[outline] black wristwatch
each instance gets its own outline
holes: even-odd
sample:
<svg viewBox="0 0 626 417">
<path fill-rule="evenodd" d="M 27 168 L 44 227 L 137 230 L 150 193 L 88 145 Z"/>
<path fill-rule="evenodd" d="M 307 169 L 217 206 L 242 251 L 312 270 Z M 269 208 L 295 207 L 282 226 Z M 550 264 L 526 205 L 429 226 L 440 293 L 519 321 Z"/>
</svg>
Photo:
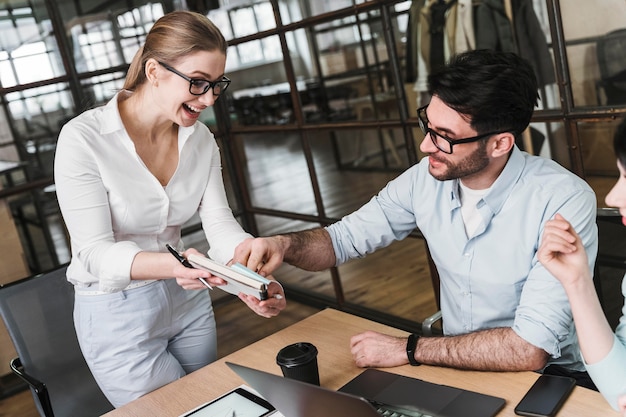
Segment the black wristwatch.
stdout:
<svg viewBox="0 0 626 417">
<path fill-rule="evenodd" d="M 411 334 L 408 338 L 406 347 L 406 351 L 407 355 L 410 365 L 415 366 L 419 366 L 420 364 L 415 358 L 415 354 L 417 343 L 420 337 L 416 334 Z"/>
</svg>

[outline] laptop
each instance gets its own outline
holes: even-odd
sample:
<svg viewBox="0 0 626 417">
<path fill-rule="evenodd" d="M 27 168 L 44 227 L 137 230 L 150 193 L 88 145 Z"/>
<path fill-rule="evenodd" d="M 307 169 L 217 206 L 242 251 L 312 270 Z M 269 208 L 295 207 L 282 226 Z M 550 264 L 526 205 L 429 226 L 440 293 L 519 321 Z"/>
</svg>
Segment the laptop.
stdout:
<svg viewBox="0 0 626 417">
<path fill-rule="evenodd" d="M 335 415 L 345 417 L 379 417 L 396 413 L 407 416 L 458 417 L 493 417 L 502 409 L 505 403 L 504 399 L 448 386 L 436 384 L 375 369 L 367 369 L 345 385 L 337 392 L 315 385 L 283 377 L 229 362 L 225 362 L 229 367 L 286 417 L 314 417 Z"/>
</svg>

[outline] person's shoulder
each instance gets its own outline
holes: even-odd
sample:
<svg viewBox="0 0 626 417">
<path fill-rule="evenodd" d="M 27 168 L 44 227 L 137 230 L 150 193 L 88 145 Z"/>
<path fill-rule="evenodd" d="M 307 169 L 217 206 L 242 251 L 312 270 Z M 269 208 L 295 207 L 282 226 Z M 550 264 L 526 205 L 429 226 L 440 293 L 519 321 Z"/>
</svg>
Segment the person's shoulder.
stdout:
<svg viewBox="0 0 626 417">
<path fill-rule="evenodd" d="M 556 161 L 546 157 L 525 154 L 525 162 L 524 177 L 534 179 L 548 185 L 553 184 L 572 184 L 570 185 L 586 188 L 590 188 L 588 184 L 580 177 L 573 172 Z"/>
<path fill-rule="evenodd" d="M 67 136 L 71 136 L 73 133 L 99 130 L 99 126 L 101 125 L 102 112 L 104 111 L 104 105 L 86 110 L 79 114 L 68 120 L 62 125 L 59 137 L 60 138 Z"/>
<path fill-rule="evenodd" d="M 78 137 L 85 141 L 96 140 L 94 139 L 106 137 L 111 134 L 125 129 L 121 120 L 116 102 L 118 95 L 117 93 L 113 98 L 106 103 L 85 110 L 67 121 L 62 127 L 59 135 L 59 139 L 69 136 Z"/>
<path fill-rule="evenodd" d="M 69 118 L 65 124 L 63 124 L 62 128 L 68 127 L 81 128 L 97 128 L 104 124 L 110 124 L 110 120 L 119 119 L 119 115 L 117 112 L 117 108 L 110 103 L 103 104 L 86 109 L 72 118 Z"/>
</svg>

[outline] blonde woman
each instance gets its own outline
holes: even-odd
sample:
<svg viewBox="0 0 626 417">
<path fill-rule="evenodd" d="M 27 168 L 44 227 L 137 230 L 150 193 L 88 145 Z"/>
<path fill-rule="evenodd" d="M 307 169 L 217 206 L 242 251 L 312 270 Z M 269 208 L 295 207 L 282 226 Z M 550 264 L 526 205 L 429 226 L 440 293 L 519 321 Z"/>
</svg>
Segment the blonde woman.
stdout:
<svg viewBox="0 0 626 417">
<path fill-rule="evenodd" d="M 55 163 L 55 178 L 59 203 L 71 237 L 72 256 L 67 275 L 76 292 L 74 319 L 78 338 L 85 358 L 101 389 L 114 406 L 118 407 L 216 360 L 216 328 L 209 292 L 198 277 L 213 285 L 225 284 L 221 279 L 199 270 L 186 268 L 165 249 L 168 242 L 182 251 L 181 227 L 198 212 L 210 248 L 209 257 L 228 263 L 238 244 L 250 236 L 242 230 L 229 207 L 222 179 L 219 149 L 211 132 L 198 119 L 201 112 L 214 104 L 231 82 L 224 75 L 227 45 L 221 33 L 205 16 L 191 12 L 179 11 L 164 15 L 153 26 L 130 66 L 123 90 L 116 94 L 107 105 L 82 113 L 64 126 L 59 137 Z M 283 297 L 273 297 L 261 302 L 252 297 L 240 295 L 241 299 L 258 314 L 268 317 L 278 314 L 286 305 Z M 271 284 L 269 294 L 283 293 L 278 284 Z M 189 248 L 183 255 L 198 251 Z"/>
</svg>

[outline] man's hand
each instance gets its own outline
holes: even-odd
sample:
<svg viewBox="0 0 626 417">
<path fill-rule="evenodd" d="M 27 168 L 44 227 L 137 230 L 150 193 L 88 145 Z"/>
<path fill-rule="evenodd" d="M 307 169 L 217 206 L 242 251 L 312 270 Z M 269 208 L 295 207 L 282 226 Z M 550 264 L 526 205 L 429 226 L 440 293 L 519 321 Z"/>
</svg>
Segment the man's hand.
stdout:
<svg viewBox="0 0 626 417">
<path fill-rule="evenodd" d="M 416 350 L 415 359 L 420 363 L 424 364 L 462 369 L 493 371 L 518 371 L 537 370 L 543 368 L 547 362 L 549 356 L 545 351 L 530 344 L 517 335 L 511 328 L 495 328 L 454 336 L 432 337 L 420 337 Z M 357 366 L 362 367 L 391 367 L 403 365 L 408 363 L 406 348 L 407 338 L 390 336 L 370 331 L 351 337 L 351 352 Z"/>
<path fill-rule="evenodd" d="M 371 331 L 368 331 L 351 337 L 351 352 L 356 365 L 360 367 L 391 367 L 403 365 L 408 363 L 408 358 L 406 352 L 406 347 L 407 339 L 383 334 Z"/>
<path fill-rule="evenodd" d="M 254 238 L 249 238 L 243 241 L 236 247 L 232 263 L 238 262 L 263 276 L 268 276 L 277 268 L 282 264 L 285 252 L 285 248 L 279 236 L 272 237 Z"/>
</svg>

